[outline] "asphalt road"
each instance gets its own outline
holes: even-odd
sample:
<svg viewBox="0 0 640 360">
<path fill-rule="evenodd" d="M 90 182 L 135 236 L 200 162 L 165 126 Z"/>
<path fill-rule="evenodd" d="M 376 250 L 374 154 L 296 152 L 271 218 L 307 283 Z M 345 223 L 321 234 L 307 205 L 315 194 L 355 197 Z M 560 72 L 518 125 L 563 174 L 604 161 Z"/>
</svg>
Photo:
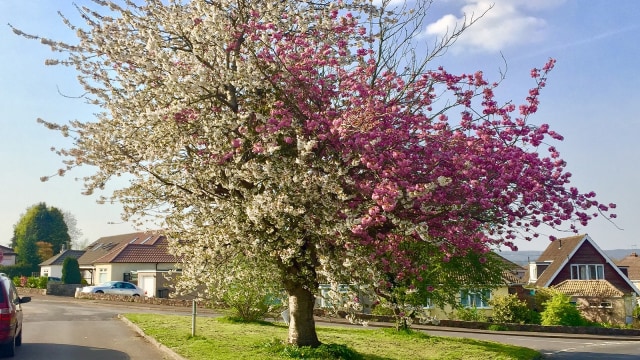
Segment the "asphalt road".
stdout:
<svg viewBox="0 0 640 360">
<path fill-rule="evenodd" d="M 53 301 L 40 297 L 34 297 L 32 302 L 23 305 L 24 316 L 23 327 L 23 344 L 16 352 L 16 359 L 51 360 L 72 360 L 79 359 L 102 360 L 134 360 L 167 359 L 171 358 L 155 346 L 146 341 L 127 325 L 117 318 L 117 314 L 124 311 L 122 307 L 98 304 L 81 303 L 76 301 Z"/>
<path fill-rule="evenodd" d="M 63 359 L 67 360 L 84 359 L 98 360 L 127 359 L 171 359 L 168 355 L 141 337 L 121 320 L 117 319 L 118 314 L 130 312 L 189 314 L 192 309 L 122 303 L 92 301 L 50 296 L 35 296 L 31 303 L 24 304 L 24 339 L 23 346 L 17 349 L 16 359 L 53 360 Z M 640 341 L 614 337 L 588 338 L 554 334 L 550 337 L 538 334 L 498 332 L 444 331 L 432 326 L 425 332 L 435 336 L 464 337 L 497 342 L 532 348 L 542 352 L 547 359 L 580 359 L 623 360 L 640 359 Z M 319 326 L 351 326 L 353 325 L 317 322 Z M 201 312 L 198 316 L 213 316 L 210 312 Z"/>
<path fill-rule="evenodd" d="M 428 335 L 438 336 L 461 337 L 497 342 L 531 348 L 539 351 L 548 359 L 573 359 L 578 360 L 589 359 L 612 360 L 640 360 L 640 341 L 634 341 L 618 339 L 614 337 L 598 338 L 580 338 L 570 335 L 553 334 L 553 336 L 530 335 L 526 333 L 480 332 L 465 332 L 447 331 L 427 330 Z"/>
</svg>

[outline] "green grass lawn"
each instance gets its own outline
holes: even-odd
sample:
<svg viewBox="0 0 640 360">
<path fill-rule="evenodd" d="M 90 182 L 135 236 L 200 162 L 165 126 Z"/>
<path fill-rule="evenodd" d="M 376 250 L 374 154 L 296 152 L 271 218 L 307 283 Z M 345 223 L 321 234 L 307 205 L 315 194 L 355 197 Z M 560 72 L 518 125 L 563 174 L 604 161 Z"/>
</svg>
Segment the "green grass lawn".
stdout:
<svg viewBox="0 0 640 360">
<path fill-rule="evenodd" d="M 196 336 L 191 338 L 191 316 L 144 314 L 126 314 L 125 317 L 137 325 L 147 334 L 187 359 L 193 360 L 206 359 L 282 359 L 293 358 L 279 347 L 274 345 L 287 338 L 287 327 L 283 324 L 257 324 L 235 323 L 221 318 L 197 318 Z M 358 353 L 356 358 L 377 360 L 386 359 L 534 359 L 540 358 L 539 352 L 526 348 L 476 340 L 429 336 L 421 332 L 399 333 L 391 329 L 357 329 L 317 326 L 318 338 L 325 344 L 337 344 L 345 346 Z M 295 358 L 307 358 L 304 351 L 297 351 Z"/>
</svg>

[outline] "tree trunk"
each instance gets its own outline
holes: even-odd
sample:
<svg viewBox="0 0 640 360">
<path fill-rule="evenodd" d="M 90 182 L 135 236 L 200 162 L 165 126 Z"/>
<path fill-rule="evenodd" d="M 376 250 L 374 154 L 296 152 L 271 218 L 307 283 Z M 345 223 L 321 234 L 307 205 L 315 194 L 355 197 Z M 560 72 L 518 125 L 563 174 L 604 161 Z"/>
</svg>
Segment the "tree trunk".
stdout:
<svg viewBox="0 0 640 360">
<path fill-rule="evenodd" d="M 288 343 L 300 346 L 318 347 L 321 343 L 318 339 L 315 327 L 315 323 L 313 315 L 313 311 L 315 303 L 315 298 L 312 292 L 298 284 L 298 286 L 288 286 L 290 320 L 289 324 Z"/>
</svg>

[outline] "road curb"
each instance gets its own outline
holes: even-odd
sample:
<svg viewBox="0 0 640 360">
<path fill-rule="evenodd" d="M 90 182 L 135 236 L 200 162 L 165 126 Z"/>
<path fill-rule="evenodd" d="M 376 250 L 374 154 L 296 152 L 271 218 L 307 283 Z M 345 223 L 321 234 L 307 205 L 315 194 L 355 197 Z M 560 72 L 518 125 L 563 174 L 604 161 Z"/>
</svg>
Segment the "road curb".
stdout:
<svg viewBox="0 0 640 360">
<path fill-rule="evenodd" d="M 130 327 L 144 339 L 151 344 L 155 346 L 167 355 L 169 359 L 176 360 L 187 360 L 176 353 L 171 349 L 164 345 L 159 342 L 154 338 L 145 334 L 144 331 L 135 324 L 121 314 L 118 314 L 118 318 Z"/>
</svg>

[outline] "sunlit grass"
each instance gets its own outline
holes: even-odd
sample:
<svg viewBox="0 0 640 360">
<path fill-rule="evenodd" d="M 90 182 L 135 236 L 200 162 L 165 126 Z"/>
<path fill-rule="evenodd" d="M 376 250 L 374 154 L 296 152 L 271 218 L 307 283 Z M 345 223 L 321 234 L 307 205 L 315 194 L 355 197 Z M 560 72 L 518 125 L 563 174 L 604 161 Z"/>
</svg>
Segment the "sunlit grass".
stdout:
<svg viewBox="0 0 640 360">
<path fill-rule="evenodd" d="M 302 349 L 284 346 L 281 341 L 287 337 L 287 328 L 284 324 L 274 323 L 241 323 L 227 319 L 197 318 L 196 336 L 191 336 L 191 316 L 144 314 L 126 314 L 125 317 L 144 330 L 146 334 L 151 336 L 180 355 L 190 360 L 209 359 L 286 359 L 290 358 L 355 359 L 483 359 L 536 359 L 541 356 L 537 351 L 520 347 L 490 342 L 442 337 L 433 337 L 421 332 L 400 333 L 390 329 L 359 329 L 318 326 L 318 336 L 326 346 L 318 350 Z"/>
</svg>

